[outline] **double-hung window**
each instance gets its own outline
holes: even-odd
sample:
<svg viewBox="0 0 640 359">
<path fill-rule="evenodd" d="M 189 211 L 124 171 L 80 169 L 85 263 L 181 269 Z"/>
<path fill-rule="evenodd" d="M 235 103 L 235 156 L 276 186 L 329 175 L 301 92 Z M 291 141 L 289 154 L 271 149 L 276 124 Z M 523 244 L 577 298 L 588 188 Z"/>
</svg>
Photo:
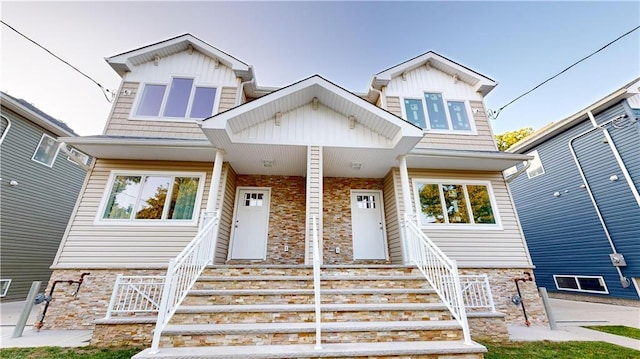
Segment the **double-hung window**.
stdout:
<svg viewBox="0 0 640 359">
<path fill-rule="evenodd" d="M 422 226 L 441 225 L 470 226 L 480 226 L 484 228 L 499 227 L 499 221 L 497 209 L 489 182 L 464 182 L 445 180 L 414 179 L 414 191 L 418 208 L 418 218 Z"/>
<path fill-rule="evenodd" d="M 204 183 L 204 173 L 124 173 L 114 172 L 111 176 L 107 193 L 98 216 L 99 224 L 112 223 L 163 223 L 172 224 L 185 223 L 192 224 L 197 221 L 197 215 L 202 195 Z"/>
<path fill-rule="evenodd" d="M 211 116 L 213 113 L 216 95 L 216 88 L 209 86 L 200 86 L 196 84 L 193 78 L 184 78 L 176 77 L 171 80 L 170 85 L 162 84 L 145 84 L 139 99 L 135 115 L 139 117 L 161 117 L 177 119 L 185 118 L 194 119 L 201 119 Z"/>
<path fill-rule="evenodd" d="M 414 98 L 404 98 L 404 110 L 407 121 L 412 123 L 424 129 L 442 131 L 465 132 L 470 132 L 474 131 L 473 125 L 467 107 L 467 101 L 444 100 L 442 93 L 434 92 L 425 92 L 423 98 L 418 99 Z"/>
<path fill-rule="evenodd" d="M 59 150 L 57 141 L 52 137 L 46 134 L 43 134 L 37 147 L 31 159 L 46 166 L 52 167 L 53 165 Z"/>
</svg>

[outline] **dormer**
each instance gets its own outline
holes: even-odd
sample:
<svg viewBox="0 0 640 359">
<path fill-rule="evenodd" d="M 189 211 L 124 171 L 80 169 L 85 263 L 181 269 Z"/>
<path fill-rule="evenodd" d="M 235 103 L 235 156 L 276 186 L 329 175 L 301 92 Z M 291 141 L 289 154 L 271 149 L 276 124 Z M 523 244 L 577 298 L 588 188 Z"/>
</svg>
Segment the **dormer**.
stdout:
<svg viewBox="0 0 640 359">
<path fill-rule="evenodd" d="M 194 121 L 204 119 L 238 105 L 244 96 L 239 90 L 241 84 L 254 80 L 254 74 L 251 66 L 189 34 L 185 34 L 177 37 L 106 58 L 107 63 L 122 77 L 122 84 L 106 127 L 104 133 L 108 135 L 156 137 L 205 138 Z"/>
<path fill-rule="evenodd" d="M 497 85 L 495 81 L 464 66 L 434 52 L 430 51 L 374 75 L 368 96 L 370 101 L 375 101 L 384 108 L 423 129 L 426 136 L 417 147 L 431 148 L 496 150 L 483 102 L 484 97 Z"/>
</svg>

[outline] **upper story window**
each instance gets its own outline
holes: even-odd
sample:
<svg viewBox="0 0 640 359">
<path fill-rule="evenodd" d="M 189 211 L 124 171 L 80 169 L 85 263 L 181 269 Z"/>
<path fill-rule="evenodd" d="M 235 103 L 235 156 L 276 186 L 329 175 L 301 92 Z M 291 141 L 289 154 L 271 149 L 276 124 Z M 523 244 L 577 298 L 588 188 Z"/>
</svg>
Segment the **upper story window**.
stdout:
<svg viewBox="0 0 640 359">
<path fill-rule="evenodd" d="M 437 225 L 471 225 L 495 227 L 499 225 L 495 200 L 488 182 L 463 182 L 448 180 L 439 180 L 418 179 L 414 181 L 414 190 L 418 206 L 419 220 L 422 226 Z"/>
<path fill-rule="evenodd" d="M 534 151 L 529 153 L 526 155 L 533 156 L 535 157 L 530 161 L 530 166 L 526 171 L 529 179 L 536 177 L 545 173 L 544 167 L 543 166 L 539 155 L 537 150 Z"/>
<path fill-rule="evenodd" d="M 74 157 L 81 161 L 83 164 L 88 165 L 90 161 L 90 157 L 86 154 L 77 150 L 78 149 L 72 148 L 71 148 L 70 152 L 73 156 Z M 70 157 L 72 156 L 67 156 L 67 160 L 75 164 L 78 164 Z"/>
<path fill-rule="evenodd" d="M 141 117 L 162 117 L 178 119 L 188 118 L 195 119 L 201 119 L 211 116 L 213 113 L 216 95 L 216 88 L 209 86 L 200 86 L 196 84 L 193 78 L 182 78 L 176 77 L 171 80 L 170 85 L 162 84 L 153 84 L 149 83 L 145 84 L 138 102 L 137 108 L 135 114 Z"/>
<path fill-rule="evenodd" d="M 405 116 L 408 121 L 424 129 L 440 131 L 473 132 L 474 128 L 468 110 L 467 101 L 449 100 L 444 99 L 442 93 L 434 92 L 425 92 L 423 98 L 419 99 L 414 99 L 408 98 L 404 99 L 404 106 Z"/>
<path fill-rule="evenodd" d="M 47 166 L 52 167 L 59 150 L 57 141 L 52 137 L 46 134 L 43 134 L 39 143 L 33 155 L 32 160 Z"/>
</svg>

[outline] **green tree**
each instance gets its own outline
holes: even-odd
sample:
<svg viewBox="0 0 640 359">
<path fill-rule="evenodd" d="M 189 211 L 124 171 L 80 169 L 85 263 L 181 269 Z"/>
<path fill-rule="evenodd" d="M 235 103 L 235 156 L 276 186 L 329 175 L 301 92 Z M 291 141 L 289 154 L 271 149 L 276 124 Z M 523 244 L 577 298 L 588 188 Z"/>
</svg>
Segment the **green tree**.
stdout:
<svg viewBox="0 0 640 359">
<path fill-rule="evenodd" d="M 535 131 L 530 127 L 526 127 L 517 130 L 509 131 L 494 136 L 499 150 L 501 151 L 505 151 L 509 148 L 516 143 L 520 141 Z"/>
</svg>

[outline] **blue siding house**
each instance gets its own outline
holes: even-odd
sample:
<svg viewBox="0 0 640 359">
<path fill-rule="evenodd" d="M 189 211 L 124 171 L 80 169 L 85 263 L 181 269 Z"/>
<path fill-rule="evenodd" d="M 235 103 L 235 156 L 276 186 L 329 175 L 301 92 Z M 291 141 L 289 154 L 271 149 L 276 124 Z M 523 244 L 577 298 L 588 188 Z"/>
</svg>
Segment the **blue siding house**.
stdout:
<svg viewBox="0 0 640 359">
<path fill-rule="evenodd" d="M 640 79 L 636 79 L 572 116 L 550 124 L 510 148 L 508 152 L 535 155 L 528 165 L 522 164 L 505 171 L 513 196 L 534 265 L 537 284 L 550 292 L 583 295 L 581 299 L 614 303 L 618 299 L 640 300 Z"/>
</svg>

